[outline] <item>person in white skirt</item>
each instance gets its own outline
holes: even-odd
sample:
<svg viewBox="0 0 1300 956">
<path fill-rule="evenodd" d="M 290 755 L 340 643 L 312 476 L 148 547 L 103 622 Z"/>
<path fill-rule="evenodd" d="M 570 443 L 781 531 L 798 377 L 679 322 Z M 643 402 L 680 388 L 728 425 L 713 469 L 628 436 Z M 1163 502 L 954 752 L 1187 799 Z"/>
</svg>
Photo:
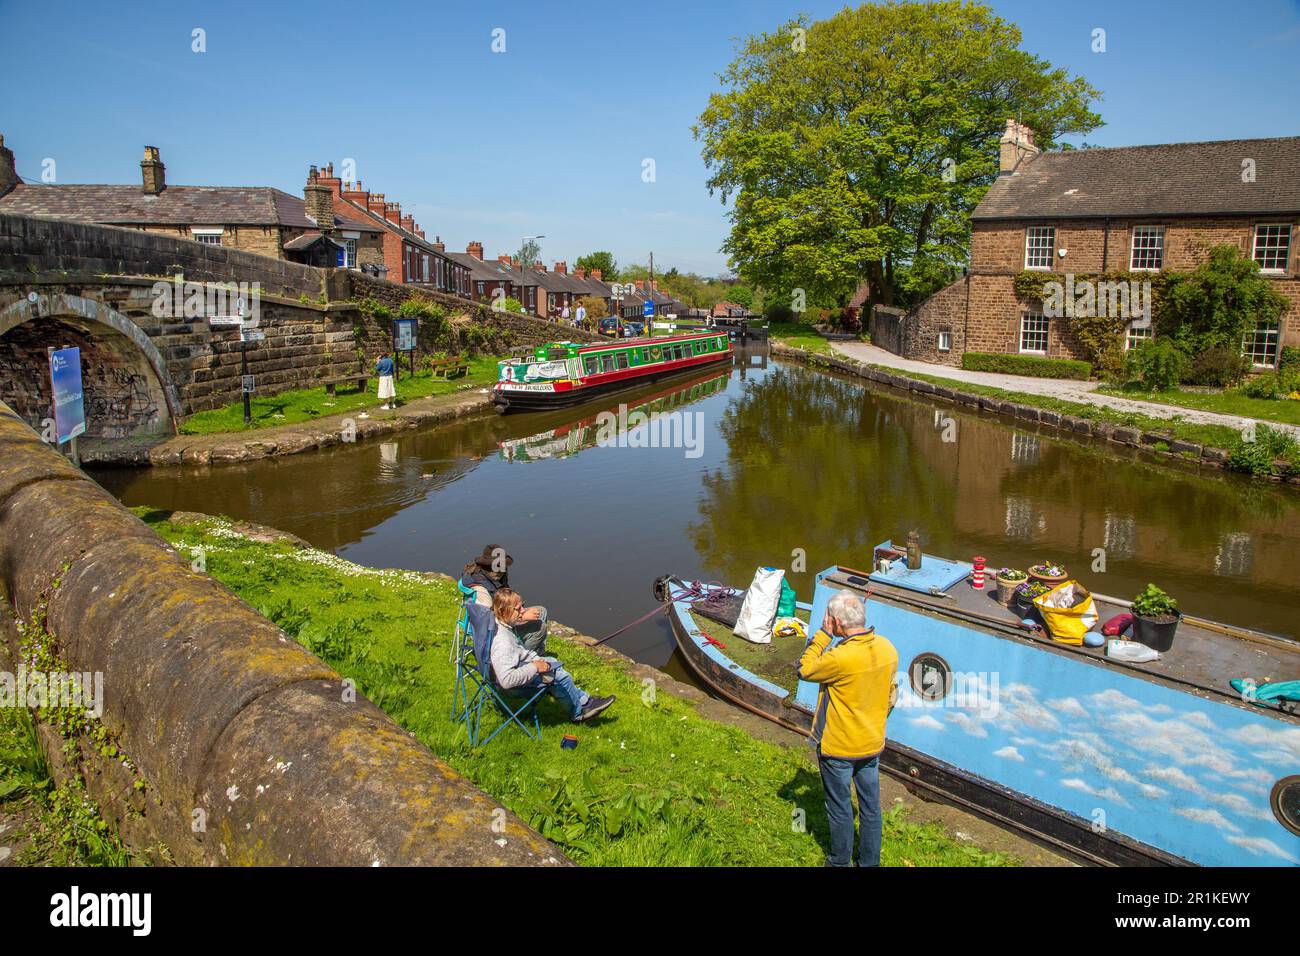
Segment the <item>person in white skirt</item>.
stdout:
<svg viewBox="0 0 1300 956">
<path fill-rule="evenodd" d="M 379 379 L 378 390 L 378 397 L 383 403 L 381 407 L 385 410 L 395 408 L 396 391 L 394 374 L 395 370 L 394 361 L 384 352 L 376 363 L 376 373 Z"/>
</svg>

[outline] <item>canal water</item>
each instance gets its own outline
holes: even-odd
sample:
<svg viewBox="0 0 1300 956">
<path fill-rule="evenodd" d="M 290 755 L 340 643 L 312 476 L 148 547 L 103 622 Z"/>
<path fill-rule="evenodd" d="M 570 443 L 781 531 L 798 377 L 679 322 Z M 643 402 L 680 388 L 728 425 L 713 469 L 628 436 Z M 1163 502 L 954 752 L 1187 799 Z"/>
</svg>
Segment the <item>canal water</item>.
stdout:
<svg viewBox="0 0 1300 956">
<path fill-rule="evenodd" d="M 758 565 L 784 566 L 801 599 L 810 600 L 813 574 L 832 563 L 866 569 L 875 544 L 917 527 L 927 552 L 1023 568 L 1041 560 L 1059 562 L 1099 593 L 1130 598 L 1150 580 L 1176 596 L 1185 612 L 1294 636 L 1300 631 L 1300 496 L 1266 484 L 1165 466 L 990 417 L 871 388 L 857 380 L 769 359 L 764 351 L 740 351 L 733 367 L 644 388 L 599 404 L 556 412 L 480 417 L 398 438 L 242 465 L 97 471 L 94 477 L 127 504 L 220 514 L 277 527 L 363 565 L 458 573 L 487 543 L 503 544 L 515 559 L 510 581 L 528 603 L 545 603 L 554 619 L 601 637 L 654 608 L 652 581 L 663 573 L 747 585 Z M 620 635 L 611 644 L 639 660 L 682 674 L 662 614 Z M 597 416 L 620 404 L 666 415 L 652 427 L 631 414 L 618 431 Z"/>
</svg>

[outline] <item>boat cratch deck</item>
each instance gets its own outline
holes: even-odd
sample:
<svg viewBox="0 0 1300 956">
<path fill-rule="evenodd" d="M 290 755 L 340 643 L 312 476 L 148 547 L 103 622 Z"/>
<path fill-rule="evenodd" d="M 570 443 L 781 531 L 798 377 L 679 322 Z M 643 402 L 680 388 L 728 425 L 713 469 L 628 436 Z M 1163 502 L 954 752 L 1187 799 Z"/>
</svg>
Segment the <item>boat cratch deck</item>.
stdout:
<svg viewBox="0 0 1300 956">
<path fill-rule="evenodd" d="M 662 338 L 640 338 L 588 344 L 560 341 L 540 346 L 528 355 L 502 360 L 499 364 L 499 377 L 493 388 L 494 401 L 502 412 L 540 410 L 573 405 L 670 376 L 699 371 L 704 367 L 731 360 L 732 345 L 727 333 L 720 331 L 705 331 Z"/>
<path fill-rule="evenodd" d="M 1172 649 L 1147 664 L 1110 659 L 1102 649 L 1058 643 L 970 584 L 959 563 L 926 556 L 948 583 L 916 589 L 874 574 L 833 565 L 817 575 L 813 602 L 805 606 L 816 629 L 834 592 L 847 588 L 867 601 L 867 622 L 899 649 L 898 702 L 889 719 L 882 767 L 917 788 L 1033 834 L 1091 861 L 1117 864 L 1300 865 L 1300 716 L 1247 701 L 1229 683 L 1234 677 L 1278 681 L 1300 678 L 1300 645 L 1284 638 L 1185 616 Z M 742 590 L 715 591 L 670 577 L 658 583 L 682 657 L 718 695 L 798 732 L 809 734 L 819 687 L 798 679 L 794 669 L 805 642 L 756 646 L 721 631 L 734 622 Z M 1102 621 L 1126 609 L 1123 602 L 1094 595 Z"/>
</svg>

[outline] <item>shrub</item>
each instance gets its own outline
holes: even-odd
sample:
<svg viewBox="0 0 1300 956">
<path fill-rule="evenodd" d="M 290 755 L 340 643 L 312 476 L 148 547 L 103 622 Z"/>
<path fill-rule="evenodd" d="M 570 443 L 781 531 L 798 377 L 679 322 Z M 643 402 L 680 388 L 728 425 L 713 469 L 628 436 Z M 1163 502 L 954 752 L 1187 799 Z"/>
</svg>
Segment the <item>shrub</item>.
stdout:
<svg viewBox="0 0 1300 956">
<path fill-rule="evenodd" d="M 1278 366 L 1278 372 L 1296 371 L 1300 372 L 1300 347 L 1292 346 L 1283 346 L 1280 352 Z"/>
<path fill-rule="evenodd" d="M 1290 433 L 1261 424 L 1256 427 L 1253 441 L 1247 441 L 1245 436 L 1239 436 L 1226 461 L 1226 467 L 1231 470 L 1247 473 L 1258 477 L 1272 474 L 1274 460 L 1285 460 L 1293 467 L 1300 468 L 1300 444 Z"/>
<path fill-rule="evenodd" d="M 1250 362 L 1238 351 L 1216 346 L 1194 357 L 1184 375 L 1183 381 L 1190 384 L 1223 388 L 1237 384 L 1243 379 L 1250 369 Z"/>
<path fill-rule="evenodd" d="M 1239 390 L 1243 394 L 1251 398 L 1260 399 L 1277 399 L 1282 393 L 1282 388 L 1280 376 L 1277 372 L 1269 371 L 1255 376 L 1245 383 Z"/>
<path fill-rule="evenodd" d="M 782 303 L 774 303 L 767 308 L 766 315 L 767 319 L 772 322 L 791 322 L 795 321 L 795 315 L 791 307 Z"/>
<path fill-rule="evenodd" d="M 1182 380 L 1187 361 L 1186 355 L 1166 338 L 1159 338 L 1144 343 L 1128 353 L 1127 370 L 1130 380 L 1139 382 L 1143 388 L 1153 391 L 1165 391 L 1173 388 Z"/>
<path fill-rule="evenodd" d="M 1057 359 L 1026 355 L 993 353 L 967 352 L 962 357 L 963 369 L 1049 378 L 1086 380 L 1090 377 L 1092 368 L 1089 363 L 1077 360 Z"/>
<path fill-rule="evenodd" d="M 1132 606 L 1133 613 L 1148 618 L 1158 618 L 1178 615 L 1178 602 L 1166 592 L 1152 583 L 1148 583 L 1144 589 L 1133 599 Z"/>
<path fill-rule="evenodd" d="M 1188 354 L 1199 354 L 1211 348 L 1237 349 L 1245 333 L 1267 322 L 1277 322 L 1287 306 L 1287 301 L 1259 271 L 1259 267 L 1236 246 L 1226 244 L 1210 248 L 1208 257 L 1191 273 L 1181 277 L 1171 288 L 1156 316 L 1157 335 L 1170 337 Z"/>
</svg>

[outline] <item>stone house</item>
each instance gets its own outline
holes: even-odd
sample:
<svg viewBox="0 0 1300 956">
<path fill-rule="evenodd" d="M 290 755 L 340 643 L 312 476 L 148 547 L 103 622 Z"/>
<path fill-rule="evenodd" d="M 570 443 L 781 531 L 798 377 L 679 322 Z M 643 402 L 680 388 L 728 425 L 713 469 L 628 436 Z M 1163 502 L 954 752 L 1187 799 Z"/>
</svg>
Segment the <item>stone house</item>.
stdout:
<svg viewBox="0 0 1300 956">
<path fill-rule="evenodd" d="M 1192 271 L 1213 245 L 1234 244 L 1259 264 L 1262 272 L 1291 303 L 1277 327 L 1256 329 L 1244 337 L 1243 350 L 1258 368 L 1275 366 L 1281 345 L 1300 345 L 1300 256 L 1295 237 L 1300 217 L 1300 137 L 1293 137 L 1040 152 L 1028 127 L 1009 119 L 1000 143 L 999 175 L 973 213 L 970 263 L 963 276 L 907 313 L 878 307 L 870 319 L 874 342 L 908 357 L 959 366 L 963 352 L 972 351 L 1087 359 L 1086 353 L 1070 331 L 1070 319 L 1045 308 L 1042 298 L 1021 299 L 1016 293 L 1016 276 L 1040 271 L 1067 288 L 1075 276 L 1126 273 L 1132 282 L 1162 270 Z M 1144 321 L 1126 322 L 1125 348 L 1131 348 L 1152 333 Z"/>
<path fill-rule="evenodd" d="M 381 261 L 381 230 L 370 224 L 333 213 L 331 207 L 319 204 L 310 176 L 302 199 L 272 187 L 235 187 L 167 185 L 165 166 L 156 147 L 144 147 L 140 185 L 66 184 L 25 183 L 16 173 L 14 156 L 0 138 L 0 212 L 133 228 L 267 256 L 319 265 L 336 263 L 339 256 L 351 254 L 356 261 Z M 322 247 L 322 232 L 333 240 Z"/>
</svg>

